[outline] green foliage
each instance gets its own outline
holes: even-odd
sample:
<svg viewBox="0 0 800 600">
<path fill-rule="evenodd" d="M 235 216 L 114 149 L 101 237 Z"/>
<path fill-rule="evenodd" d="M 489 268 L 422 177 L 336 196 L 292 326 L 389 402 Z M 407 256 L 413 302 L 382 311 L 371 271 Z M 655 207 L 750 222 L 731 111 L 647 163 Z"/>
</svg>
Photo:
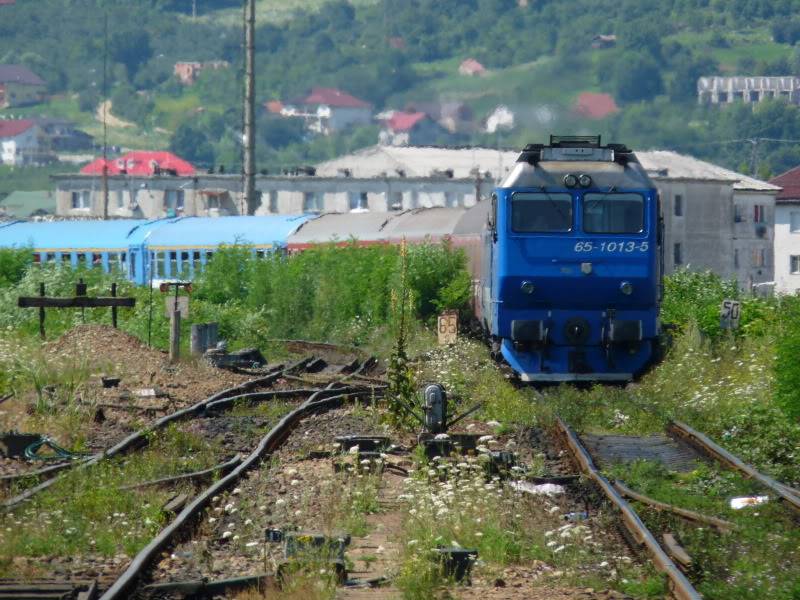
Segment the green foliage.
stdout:
<svg viewBox="0 0 800 600">
<path fill-rule="evenodd" d="M 800 360 L 797 359 L 800 355 L 800 300 L 796 297 L 788 297 L 783 299 L 783 308 L 781 315 L 782 326 L 777 340 L 776 349 L 775 375 L 776 381 L 776 397 L 781 407 L 794 419 L 800 419 Z"/>
<path fill-rule="evenodd" d="M 23 277 L 26 271 L 32 263 L 32 254 L 31 250 L 26 248 L 20 249 L 0 248 L 0 288 L 17 284 Z"/>
<path fill-rule="evenodd" d="M 740 295 L 735 281 L 723 279 L 710 271 L 697 272 L 682 268 L 664 279 L 664 296 L 661 309 L 661 317 L 663 322 L 683 327 L 690 323 L 696 323 L 702 332 L 708 335 L 716 335 L 720 333 L 719 313 L 721 304 L 724 299 L 739 299 Z M 741 324 L 746 325 L 748 311 L 743 311 Z"/>
</svg>

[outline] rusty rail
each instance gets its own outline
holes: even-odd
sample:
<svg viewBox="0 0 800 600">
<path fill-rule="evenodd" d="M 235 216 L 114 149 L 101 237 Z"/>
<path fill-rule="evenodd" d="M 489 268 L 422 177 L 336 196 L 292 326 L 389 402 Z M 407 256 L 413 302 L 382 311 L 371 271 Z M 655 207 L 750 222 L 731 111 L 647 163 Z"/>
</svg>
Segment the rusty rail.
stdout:
<svg viewBox="0 0 800 600">
<path fill-rule="evenodd" d="M 656 500 L 640 493 L 636 492 L 625 485 L 621 481 L 617 480 L 613 484 L 616 490 L 626 497 L 637 501 L 647 505 L 657 510 L 673 513 L 689 521 L 709 525 L 715 528 L 722 533 L 727 533 L 738 528 L 734 523 L 715 517 L 705 515 Z"/>
<path fill-rule="evenodd" d="M 623 522 L 637 543 L 646 547 L 650 554 L 656 568 L 667 576 L 672 594 L 679 600 L 700 600 L 702 597 L 666 553 L 653 535 L 646 527 L 632 507 L 600 472 L 595 466 L 592 458 L 575 433 L 559 416 L 556 423 L 568 446 L 573 457 L 583 472 L 600 488 L 611 503 L 620 511 Z"/>
<path fill-rule="evenodd" d="M 791 488 L 760 472 L 720 446 L 706 436 L 682 422 L 673 420 L 667 425 L 667 431 L 686 441 L 701 452 L 727 467 L 757 481 L 765 487 L 769 489 L 796 511 L 800 512 L 800 497 L 793 492 Z"/>
<path fill-rule="evenodd" d="M 299 423 L 307 416 L 320 412 L 324 412 L 340 407 L 348 397 L 353 398 L 360 394 L 341 394 L 319 400 L 313 396 L 301 405 L 283 417 L 261 440 L 253 452 L 229 474 L 211 485 L 197 496 L 143 549 L 133 559 L 126 570 L 102 596 L 99 600 L 116 600 L 129 597 L 132 590 L 142 573 L 184 527 L 191 523 L 197 515 L 208 506 L 212 497 L 234 485 L 248 470 L 256 466 L 280 447 Z M 367 395 L 362 391 L 361 396 Z"/>
</svg>

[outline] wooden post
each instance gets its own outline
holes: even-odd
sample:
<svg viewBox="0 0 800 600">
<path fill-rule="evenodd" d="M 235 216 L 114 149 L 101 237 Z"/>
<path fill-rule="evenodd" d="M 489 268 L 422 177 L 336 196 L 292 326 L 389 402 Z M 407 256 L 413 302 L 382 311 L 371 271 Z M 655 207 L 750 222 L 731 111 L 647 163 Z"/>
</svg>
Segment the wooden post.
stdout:
<svg viewBox="0 0 800 600">
<path fill-rule="evenodd" d="M 112 305 L 112 324 L 113 328 L 117 329 L 117 307 Z M 111 287 L 111 298 L 116 297 L 117 293 L 117 284 L 112 282 Z"/>
<path fill-rule="evenodd" d="M 44 340 L 45 338 L 45 309 L 43 305 L 39 309 L 39 326 L 40 338 Z M 45 297 L 45 284 L 40 282 L 40 286 L 39 293 L 40 297 Z"/>
<path fill-rule="evenodd" d="M 179 360 L 180 350 L 180 331 L 181 315 L 180 311 L 175 309 L 171 312 L 170 325 L 170 343 L 169 358 L 171 363 L 175 363 Z"/>
</svg>

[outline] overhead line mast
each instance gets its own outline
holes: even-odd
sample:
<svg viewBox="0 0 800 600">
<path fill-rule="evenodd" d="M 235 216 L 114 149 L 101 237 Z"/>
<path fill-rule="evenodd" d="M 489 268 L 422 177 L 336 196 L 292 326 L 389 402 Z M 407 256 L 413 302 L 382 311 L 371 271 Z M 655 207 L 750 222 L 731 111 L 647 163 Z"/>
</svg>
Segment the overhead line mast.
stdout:
<svg viewBox="0 0 800 600">
<path fill-rule="evenodd" d="M 245 0 L 245 69 L 244 92 L 244 129 L 243 133 L 244 153 L 243 169 L 244 183 L 243 198 L 248 216 L 255 214 L 258 204 L 255 192 L 255 0 Z"/>
</svg>

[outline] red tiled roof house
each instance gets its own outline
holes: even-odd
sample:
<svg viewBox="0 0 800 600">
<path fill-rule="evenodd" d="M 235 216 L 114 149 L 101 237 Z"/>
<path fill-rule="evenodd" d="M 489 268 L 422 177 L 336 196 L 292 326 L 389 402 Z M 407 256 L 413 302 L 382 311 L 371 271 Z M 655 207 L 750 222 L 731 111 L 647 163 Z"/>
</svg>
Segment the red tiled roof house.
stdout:
<svg viewBox="0 0 800 600">
<path fill-rule="evenodd" d="M 39 138 L 40 132 L 34 121 L 29 119 L 21 119 L 17 120 L 0 120 L 0 162 L 5 165 L 17 166 L 27 164 L 35 163 L 39 154 Z"/>
<path fill-rule="evenodd" d="M 420 146 L 433 145 L 442 137 L 450 133 L 436 122 L 425 112 L 413 112 L 397 111 L 384 121 L 384 127 L 380 133 L 379 142 L 384 145 L 401 146 Z"/>
<path fill-rule="evenodd" d="M 287 116 L 299 116 L 305 118 L 308 123 L 309 129 L 324 134 L 340 131 L 352 126 L 369 124 L 372 120 L 372 105 L 341 90 L 333 88 L 314 87 L 308 95 L 291 103 L 297 107 L 294 111 L 288 106 L 281 112 Z"/>
</svg>

